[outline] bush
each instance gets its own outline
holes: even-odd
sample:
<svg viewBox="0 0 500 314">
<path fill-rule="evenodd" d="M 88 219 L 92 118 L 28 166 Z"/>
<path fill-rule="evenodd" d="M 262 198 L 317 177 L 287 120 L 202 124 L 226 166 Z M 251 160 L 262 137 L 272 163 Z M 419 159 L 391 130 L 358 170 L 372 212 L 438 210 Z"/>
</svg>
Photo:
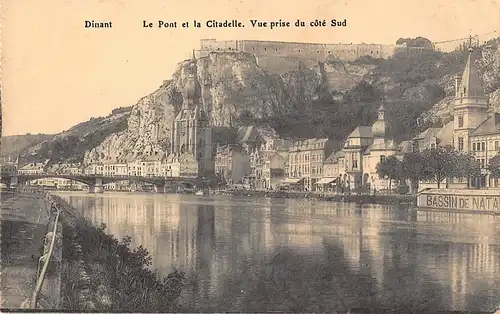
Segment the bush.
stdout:
<svg viewBox="0 0 500 314">
<path fill-rule="evenodd" d="M 130 249 L 131 237 L 126 237 L 120 242 L 112 236 L 105 233 L 105 224 L 98 228 L 93 226 L 89 221 L 81 217 L 76 217 L 71 226 L 65 226 L 63 254 L 64 262 L 61 292 L 63 297 L 63 308 L 69 310 L 82 310 L 82 304 L 78 302 L 77 294 L 81 293 L 82 287 L 76 274 L 80 264 L 79 259 L 83 258 L 86 272 L 90 278 L 89 288 L 92 302 L 95 306 L 95 310 L 102 311 L 145 312 L 175 312 L 177 308 L 177 300 L 186 281 L 185 274 L 175 270 L 165 278 L 160 278 L 157 273 L 150 270 L 151 258 L 147 250 L 141 246 L 134 249 Z M 75 242 L 81 245 L 81 256 L 75 253 L 74 246 Z"/>
</svg>

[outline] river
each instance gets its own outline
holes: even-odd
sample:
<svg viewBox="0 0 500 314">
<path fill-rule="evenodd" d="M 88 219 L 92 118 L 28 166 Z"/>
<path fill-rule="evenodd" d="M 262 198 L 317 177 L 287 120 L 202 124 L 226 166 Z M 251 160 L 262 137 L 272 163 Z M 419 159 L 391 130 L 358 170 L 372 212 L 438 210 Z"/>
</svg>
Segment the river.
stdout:
<svg viewBox="0 0 500 314">
<path fill-rule="evenodd" d="M 106 223 L 108 232 L 120 239 L 127 235 L 131 236 L 133 246 L 142 245 L 151 253 L 153 265 L 163 277 L 176 268 L 186 273 L 189 279 L 181 300 L 186 311 L 235 312 L 263 312 L 272 311 L 329 312 L 356 307 L 375 307 L 412 309 L 493 311 L 500 303 L 500 217 L 469 214 L 416 212 L 413 208 L 381 205 L 361 205 L 301 200 L 214 196 L 108 193 L 96 195 L 74 192 L 60 192 L 61 196 L 67 200 L 96 225 Z"/>
</svg>

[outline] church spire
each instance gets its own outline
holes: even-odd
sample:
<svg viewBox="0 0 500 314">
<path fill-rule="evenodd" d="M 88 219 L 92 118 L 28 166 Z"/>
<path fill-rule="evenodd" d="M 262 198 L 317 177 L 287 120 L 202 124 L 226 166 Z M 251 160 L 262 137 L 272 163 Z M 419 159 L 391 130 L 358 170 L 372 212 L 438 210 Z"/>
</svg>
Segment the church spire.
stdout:
<svg viewBox="0 0 500 314">
<path fill-rule="evenodd" d="M 473 50 L 471 46 L 471 38 L 470 41 L 469 50 L 468 48 L 469 53 L 466 65 L 462 75 L 459 91 L 459 98 L 474 97 L 485 97 L 485 93 L 480 80 L 477 68 L 473 60 Z"/>
<path fill-rule="evenodd" d="M 197 73 L 197 61 L 195 55 L 194 48 L 193 50 L 192 58 L 187 66 L 186 70 L 188 78 L 184 87 L 183 94 L 182 92 L 183 98 L 183 109 L 194 109 L 198 105 L 201 95 L 201 87 L 198 80 Z"/>
</svg>

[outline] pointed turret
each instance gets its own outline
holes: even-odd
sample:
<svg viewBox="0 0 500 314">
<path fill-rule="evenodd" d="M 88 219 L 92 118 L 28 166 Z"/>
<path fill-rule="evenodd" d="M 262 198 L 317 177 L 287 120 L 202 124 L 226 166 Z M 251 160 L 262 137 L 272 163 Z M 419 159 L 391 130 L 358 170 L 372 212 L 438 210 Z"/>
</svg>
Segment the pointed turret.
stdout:
<svg viewBox="0 0 500 314">
<path fill-rule="evenodd" d="M 454 129 L 453 141 L 455 149 L 459 151 L 470 151 L 470 134 L 482 123 L 487 119 L 488 115 L 489 100 L 484 91 L 479 75 L 478 70 L 473 58 L 472 39 L 469 40 L 469 53 L 465 67 L 462 76 L 456 78 L 457 84 L 455 101 L 453 110 L 454 112 L 453 131 Z"/>
<path fill-rule="evenodd" d="M 485 97 L 485 93 L 480 80 L 477 68 L 473 59 L 473 52 L 472 48 L 469 48 L 469 53 L 466 65 L 462 75 L 459 90 L 458 96 L 461 98 L 472 97 Z"/>
<path fill-rule="evenodd" d="M 385 138 L 387 131 L 387 126 L 385 120 L 385 108 L 383 104 L 382 103 L 378 110 L 378 118 L 376 122 L 372 125 L 372 132 L 374 139 L 379 139 L 383 141 Z"/>
<path fill-rule="evenodd" d="M 385 114 L 386 110 L 383 104 L 384 103 L 382 103 L 378 110 L 378 119 L 380 120 L 384 120 L 385 118 Z"/>
</svg>

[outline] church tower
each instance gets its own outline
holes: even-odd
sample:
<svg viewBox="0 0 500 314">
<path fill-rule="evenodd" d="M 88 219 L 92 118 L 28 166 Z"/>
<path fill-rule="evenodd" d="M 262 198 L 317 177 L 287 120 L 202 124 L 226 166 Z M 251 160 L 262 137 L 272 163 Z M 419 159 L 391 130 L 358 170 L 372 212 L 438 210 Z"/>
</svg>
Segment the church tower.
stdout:
<svg viewBox="0 0 500 314">
<path fill-rule="evenodd" d="M 470 151 L 470 143 L 469 134 L 479 126 L 483 122 L 487 119 L 488 115 L 489 100 L 485 93 L 479 77 L 478 71 L 473 59 L 473 50 L 469 47 L 469 53 L 466 65 L 462 75 L 456 77 L 455 94 L 455 98 L 453 110 L 454 114 L 454 136 L 453 140 L 454 146 L 457 151 Z"/>
<path fill-rule="evenodd" d="M 197 61 L 193 50 L 193 55 L 186 69 L 187 79 L 182 94 L 183 99 L 182 108 L 174 120 L 171 135 L 171 152 L 178 157 L 181 169 L 180 176 L 201 176 L 213 170 L 212 145 L 212 131 L 209 125 L 208 117 L 203 109 L 201 101 L 201 88 L 197 74 Z"/>
<path fill-rule="evenodd" d="M 386 112 L 385 108 L 382 104 L 378 110 L 378 118 L 376 122 L 372 125 L 372 134 L 374 139 L 373 144 L 377 144 L 384 143 L 386 138 L 387 130 L 387 126 L 385 118 L 385 114 Z"/>
</svg>

